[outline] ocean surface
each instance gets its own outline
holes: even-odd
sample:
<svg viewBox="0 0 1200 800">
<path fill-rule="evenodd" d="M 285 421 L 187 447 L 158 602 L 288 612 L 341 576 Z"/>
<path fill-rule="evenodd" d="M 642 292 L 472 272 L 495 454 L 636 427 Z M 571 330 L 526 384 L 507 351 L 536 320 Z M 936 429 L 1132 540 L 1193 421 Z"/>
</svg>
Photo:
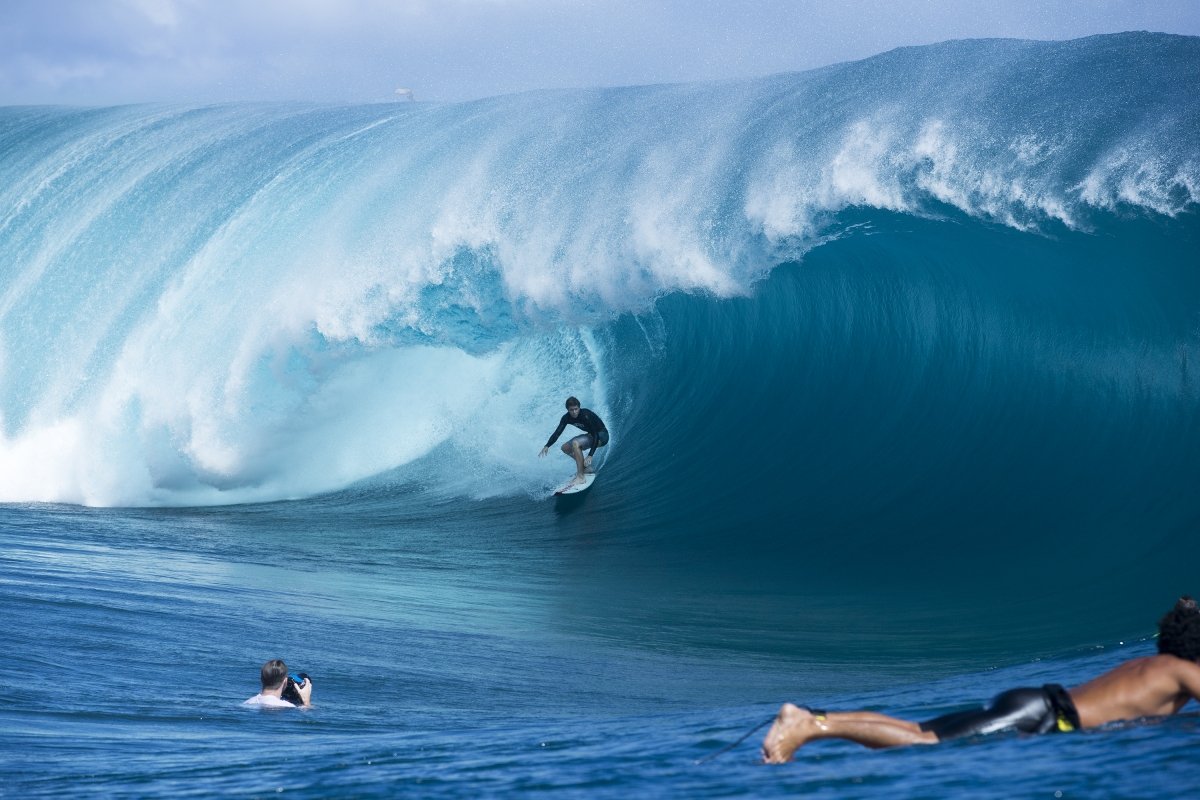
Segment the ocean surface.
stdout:
<svg viewBox="0 0 1200 800">
<path fill-rule="evenodd" d="M 1066 736 L 1007 736 L 877 753 L 840 741 L 815 743 L 783 767 L 757 765 L 761 733 L 707 761 L 790 700 L 835 709 L 866 707 L 918 720 L 972 705 L 1014 685 L 1081 682 L 1125 659 L 1154 652 L 1155 623 L 1180 594 L 1200 591 L 1200 38 L 1134 32 L 1062 42 L 976 40 L 905 49 L 808 72 L 717 83 L 529 93 L 456 104 L 0 107 L 0 729 L 0 797 L 481 797 L 1173 797 L 1200 786 L 1200 713 Z M 588 493 L 553 498 L 574 467 L 559 451 L 536 458 L 571 394 L 600 414 L 612 434 Z M 244 709 L 264 660 L 279 657 L 314 677 L 313 709 L 277 713 Z"/>
</svg>

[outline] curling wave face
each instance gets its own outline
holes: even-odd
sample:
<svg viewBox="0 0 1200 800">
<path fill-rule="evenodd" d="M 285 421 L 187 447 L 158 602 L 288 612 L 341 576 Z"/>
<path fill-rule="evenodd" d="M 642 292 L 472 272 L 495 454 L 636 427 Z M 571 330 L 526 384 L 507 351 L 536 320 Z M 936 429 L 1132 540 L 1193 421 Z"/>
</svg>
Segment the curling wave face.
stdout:
<svg viewBox="0 0 1200 800">
<path fill-rule="evenodd" d="M 530 460 L 568 393 L 583 396 L 615 429 L 610 459 L 623 453 L 650 484 L 654 457 L 682 448 L 693 465 L 717 441 L 724 467 L 707 472 L 719 486 L 795 470 L 797 443 L 834 463 L 817 485 L 857 486 L 883 514 L 905 456 L 856 452 L 837 432 L 871 418 L 878 438 L 904 430 L 906 454 L 931 440 L 940 456 L 923 461 L 933 478 L 953 477 L 950 438 L 985 453 L 963 474 L 978 493 L 988 477 L 1029 463 L 1006 436 L 1016 428 L 995 398 L 1016 393 L 1017 417 L 1074 445 L 1099 441 L 1107 465 L 1125 457 L 1128 437 L 1195 444 L 1196 289 L 1193 260 L 1200 175 L 1200 39 L 1125 33 L 1061 43 L 974 41 L 898 50 L 864 61 L 751 81 L 517 95 L 455 105 L 0 108 L 0 465 L 0 500 L 120 505 L 184 505 L 284 499 L 335 491 L 380 474 L 469 495 L 487 470 L 492 494 L 538 495 L 562 476 Z M 763 457 L 755 425 L 764 418 L 783 441 Z M 856 483 L 838 482 L 857 464 L 868 464 Z M 775 413 L 804 397 L 790 417 Z"/>
</svg>

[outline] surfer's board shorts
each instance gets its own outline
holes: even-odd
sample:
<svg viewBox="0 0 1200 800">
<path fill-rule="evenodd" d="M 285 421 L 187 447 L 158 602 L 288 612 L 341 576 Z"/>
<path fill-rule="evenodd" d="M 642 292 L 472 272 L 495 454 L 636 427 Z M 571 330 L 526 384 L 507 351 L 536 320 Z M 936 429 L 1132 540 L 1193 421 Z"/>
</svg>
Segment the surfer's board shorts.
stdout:
<svg viewBox="0 0 1200 800">
<path fill-rule="evenodd" d="M 1073 731 L 1082 728 L 1077 711 L 1069 694 L 1060 684 L 1048 684 L 1040 688 L 1020 688 L 1007 691 L 995 697 L 987 708 L 948 714 L 919 724 L 922 730 L 932 732 L 942 741 L 1009 730 L 1038 734 Z"/>
<path fill-rule="evenodd" d="M 575 437 L 570 442 L 578 444 L 581 450 L 587 450 L 592 448 L 592 435 L 584 433 Z M 607 430 L 602 430 L 597 433 L 597 441 L 595 445 L 597 448 L 605 446 L 608 442 L 609 438 Z"/>
</svg>

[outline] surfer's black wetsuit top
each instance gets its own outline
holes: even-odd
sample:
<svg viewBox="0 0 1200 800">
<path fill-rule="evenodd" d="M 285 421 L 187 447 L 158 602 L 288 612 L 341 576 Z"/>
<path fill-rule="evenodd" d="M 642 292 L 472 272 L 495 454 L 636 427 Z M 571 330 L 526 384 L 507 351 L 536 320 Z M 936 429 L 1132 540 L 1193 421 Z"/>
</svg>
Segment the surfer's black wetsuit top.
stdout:
<svg viewBox="0 0 1200 800">
<path fill-rule="evenodd" d="M 1081 728 L 1079 717 L 1069 693 L 1060 685 L 1048 684 L 1039 688 L 1023 688 L 1006 691 L 997 696 L 988 708 L 948 714 L 920 724 L 922 730 L 931 731 L 942 741 L 1012 729 L 1027 733 L 1041 733 L 1073 731 Z"/>
<path fill-rule="evenodd" d="M 586 408 L 581 408 L 578 417 L 572 419 L 569 412 L 564 414 L 554 432 L 546 443 L 547 449 L 554 444 L 563 432 L 568 423 L 583 430 L 590 435 L 591 445 L 588 456 L 592 456 L 598 446 L 608 443 L 608 432 L 603 422 L 594 412 Z M 603 441 L 600 440 L 603 433 Z"/>
</svg>

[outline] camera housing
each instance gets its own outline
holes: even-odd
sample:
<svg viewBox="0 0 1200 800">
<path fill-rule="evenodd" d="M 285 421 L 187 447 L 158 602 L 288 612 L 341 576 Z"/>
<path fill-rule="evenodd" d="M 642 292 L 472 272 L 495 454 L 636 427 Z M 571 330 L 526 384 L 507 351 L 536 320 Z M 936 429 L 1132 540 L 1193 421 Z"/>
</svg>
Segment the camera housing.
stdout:
<svg viewBox="0 0 1200 800">
<path fill-rule="evenodd" d="M 298 676 L 289 674 L 285 681 L 285 685 L 281 694 L 281 699 L 291 703 L 296 706 L 302 706 L 306 704 L 299 692 L 299 687 L 307 683 L 311 680 L 307 673 L 302 672 Z"/>
</svg>

